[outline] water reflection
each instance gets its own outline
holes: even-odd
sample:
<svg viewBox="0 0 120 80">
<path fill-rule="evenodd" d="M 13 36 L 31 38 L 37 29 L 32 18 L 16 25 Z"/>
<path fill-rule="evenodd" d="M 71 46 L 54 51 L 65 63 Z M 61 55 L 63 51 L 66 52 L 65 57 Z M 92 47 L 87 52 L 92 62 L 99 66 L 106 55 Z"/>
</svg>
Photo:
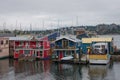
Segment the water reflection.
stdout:
<svg viewBox="0 0 120 80">
<path fill-rule="evenodd" d="M 50 70 L 49 72 L 50 68 L 50 62 L 48 61 L 39 61 L 31 62 L 27 62 L 21 61 L 23 62 L 14 61 L 14 66 L 17 79 L 24 80 L 24 78 L 29 80 L 33 80 L 31 79 L 36 80 L 40 79 L 43 80 L 53 80 L 51 79 L 52 77 L 50 73 L 49 74 Z"/>
<path fill-rule="evenodd" d="M 90 77 L 90 80 L 103 80 L 107 74 L 107 67 L 109 66 L 105 65 L 90 65 L 89 68 L 89 73 L 88 73 Z"/>
<path fill-rule="evenodd" d="M 116 67 L 120 67 L 119 66 L 115 66 L 115 69 L 113 65 L 78 65 L 62 64 L 56 64 L 50 61 L 36 61 L 32 62 L 16 61 L 7 59 L 5 60 L 0 60 L 0 80 L 115 80 L 115 79 L 117 80 L 115 75 Z M 120 65 L 120 63 L 118 64 L 117 62 L 117 65 Z M 115 63 L 114 65 L 116 65 Z"/>
</svg>

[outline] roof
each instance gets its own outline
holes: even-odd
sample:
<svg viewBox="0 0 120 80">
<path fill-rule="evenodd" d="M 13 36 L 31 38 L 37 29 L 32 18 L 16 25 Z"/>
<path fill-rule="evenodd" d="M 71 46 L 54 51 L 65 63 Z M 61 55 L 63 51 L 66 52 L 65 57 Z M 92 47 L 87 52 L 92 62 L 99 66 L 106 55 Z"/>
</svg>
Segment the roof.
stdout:
<svg viewBox="0 0 120 80">
<path fill-rule="evenodd" d="M 15 37 L 15 34 L 11 33 L 0 33 L 0 37 Z"/>
<path fill-rule="evenodd" d="M 97 45 L 107 45 L 107 43 L 98 43 L 94 44 L 94 46 Z"/>
<path fill-rule="evenodd" d="M 53 32 L 53 33 L 45 35 L 40 37 L 41 36 L 37 36 L 38 39 L 43 39 L 47 37 L 54 36 L 54 37 L 58 37 L 60 34 L 57 32 Z M 56 35 L 57 36 L 55 36 L 55 35 Z"/>
<path fill-rule="evenodd" d="M 77 39 L 76 36 L 72 35 L 67 35 L 63 36 L 63 35 L 59 37 L 54 41 L 56 41 L 60 40 L 64 38 L 74 42 L 81 42 L 81 40 Z"/>
<path fill-rule="evenodd" d="M 24 37 L 9 37 L 9 40 L 30 40 L 28 38 Z"/>
<path fill-rule="evenodd" d="M 91 43 L 91 38 L 82 38 L 82 43 Z"/>
<path fill-rule="evenodd" d="M 22 41 L 47 41 L 45 40 L 41 40 L 33 36 L 19 36 L 15 37 L 9 37 L 9 40 Z"/>
<path fill-rule="evenodd" d="M 99 42 L 110 42 L 114 39 L 112 38 L 82 38 L 82 43 L 86 43 Z"/>
</svg>

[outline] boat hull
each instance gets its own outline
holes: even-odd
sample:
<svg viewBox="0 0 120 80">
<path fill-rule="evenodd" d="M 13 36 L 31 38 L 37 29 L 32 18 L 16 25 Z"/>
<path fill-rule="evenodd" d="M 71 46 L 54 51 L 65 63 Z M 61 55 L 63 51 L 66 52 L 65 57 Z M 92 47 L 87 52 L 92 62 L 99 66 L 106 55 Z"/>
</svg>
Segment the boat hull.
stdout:
<svg viewBox="0 0 120 80">
<path fill-rule="evenodd" d="M 89 63 L 92 64 L 108 64 L 110 60 L 109 59 L 107 60 L 89 60 Z"/>
<path fill-rule="evenodd" d="M 89 55 L 89 63 L 92 64 L 108 64 L 110 60 L 110 55 L 107 54 L 103 55 L 97 55 L 99 54 L 96 55 L 92 54 L 94 55 Z"/>
</svg>

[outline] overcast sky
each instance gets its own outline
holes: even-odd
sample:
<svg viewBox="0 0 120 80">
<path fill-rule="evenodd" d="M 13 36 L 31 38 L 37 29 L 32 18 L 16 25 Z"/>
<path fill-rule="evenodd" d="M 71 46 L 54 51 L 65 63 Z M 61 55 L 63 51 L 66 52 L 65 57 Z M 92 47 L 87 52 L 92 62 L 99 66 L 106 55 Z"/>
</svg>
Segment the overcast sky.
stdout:
<svg viewBox="0 0 120 80">
<path fill-rule="evenodd" d="M 120 24 L 120 0 L 0 0 L 0 25 L 1 29 L 3 29 L 3 25 L 7 30 L 7 28 L 12 29 L 20 29 L 20 24 L 22 29 L 26 29 L 29 30 L 30 28 L 30 24 L 32 25 L 32 29 L 44 29 L 57 28 L 58 25 L 63 27 L 63 26 L 88 25 L 94 25 L 104 23 L 110 24 L 113 23 Z"/>
</svg>

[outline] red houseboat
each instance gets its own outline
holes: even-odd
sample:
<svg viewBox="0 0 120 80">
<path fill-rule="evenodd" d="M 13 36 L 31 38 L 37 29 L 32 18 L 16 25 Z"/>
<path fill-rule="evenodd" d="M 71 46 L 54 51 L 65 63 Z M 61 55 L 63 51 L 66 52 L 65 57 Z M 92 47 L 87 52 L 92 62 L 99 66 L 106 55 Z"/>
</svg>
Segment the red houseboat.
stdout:
<svg viewBox="0 0 120 80">
<path fill-rule="evenodd" d="M 33 59 L 48 59 L 49 58 L 49 54 L 50 46 L 49 41 L 45 40 L 41 40 L 35 39 L 35 37 L 30 38 L 32 39 L 28 38 L 22 38 L 18 37 L 20 38 L 15 37 L 17 38 L 12 40 L 14 40 L 14 59 L 24 59 L 22 60 L 26 59 L 24 60 Z"/>
</svg>

